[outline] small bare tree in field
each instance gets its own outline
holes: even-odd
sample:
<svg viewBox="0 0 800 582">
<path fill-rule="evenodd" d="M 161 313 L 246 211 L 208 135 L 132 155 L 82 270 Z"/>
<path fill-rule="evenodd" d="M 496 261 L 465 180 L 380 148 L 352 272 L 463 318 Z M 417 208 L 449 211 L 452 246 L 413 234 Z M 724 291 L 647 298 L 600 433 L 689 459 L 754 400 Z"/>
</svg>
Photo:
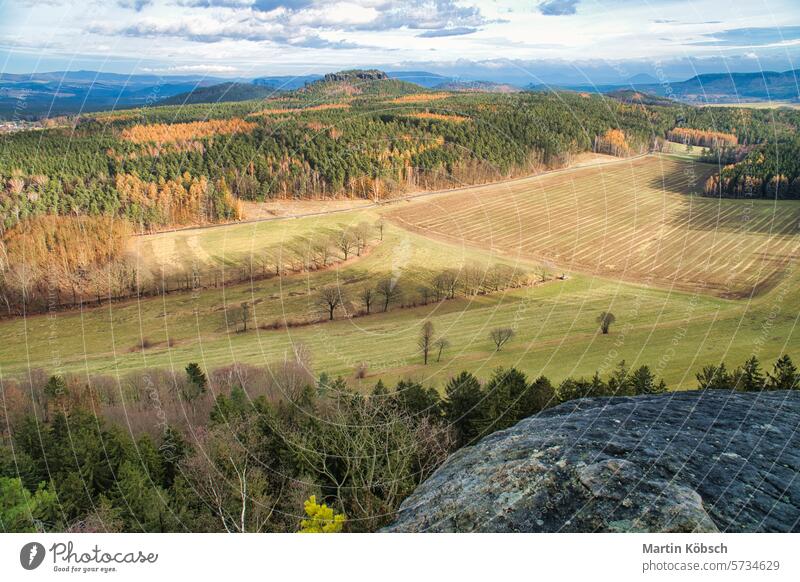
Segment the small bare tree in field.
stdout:
<svg viewBox="0 0 800 582">
<path fill-rule="evenodd" d="M 434 346 L 438 349 L 437 357 L 436 361 L 439 362 L 444 350 L 450 346 L 450 341 L 443 337 L 438 339 L 434 342 Z"/>
<path fill-rule="evenodd" d="M 490 339 L 494 342 L 497 351 L 500 351 L 507 342 L 512 339 L 515 334 L 514 330 L 510 328 L 504 327 L 499 328 L 495 328 L 490 331 Z"/>
<path fill-rule="evenodd" d="M 310 241 L 309 246 L 309 255 L 317 269 L 324 268 L 326 267 L 331 259 L 331 247 L 330 242 L 323 237 Z"/>
<path fill-rule="evenodd" d="M 430 351 L 433 343 L 434 327 L 431 321 L 427 321 L 423 324 L 418 342 L 418 345 L 423 356 L 424 364 L 427 365 Z"/>
<path fill-rule="evenodd" d="M 376 287 L 376 291 L 383 299 L 383 310 L 384 312 L 388 311 L 389 306 L 391 302 L 399 297 L 401 293 L 399 286 L 391 278 L 387 278 L 380 281 Z"/>
<path fill-rule="evenodd" d="M 617 320 L 613 313 L 604 311 L 598 316 L 597 321 L 600 327 L 602 334 L 609 334 L 610 326 Z"/>
<path fill-rule="evenodd" d="M 379 238 L 382 243 L 384 236 L 385 222 L 382 220 L 380 220 L 376 222 L 375 226 L 379 233 Z"/>
<path fill-rule="evenodd" d="M 247 302 L 241 302 L 241 315 L 243 326 L 243 332 L 247 332 L 247 326 L 249 318 L 250 310 L 250 304 Z"/>
<path fill-rule="evenodd" d="M 347 260 L 354 249 L 358 248 L 358 244 L 356 238 L 350 230 L 346 228 L 343 228 L 335 234 L 333 238 L 335 245 L 342 254 L 343 260 Z"/>
<path fill-rule="evenodd" d="M 371 308 L 376 296 L 376 291 L 370 287 L 366 287 L 361 290 L 359 297 L 363 304 L 366 312 L 366 314 L 370 314 Z"/>
<path fill-rule="evenodd" d="M 369 224 L 365 222 L 360 222 L 353 231 L 353 235 L 356 249 L 357 256 L 361 256 L 369 242 L 371 228 Z"/>
<path fill-rule="evenodd" d="M 418 288 L 419 297 L 422 305 L 427 305 L 429 304 L 432 293 L 431 289 L 428 286 L 424 285 Z"/>
<path fill-rule="evenodd" d="M 343 299 L 341 289 L 336 285 L 328 285 L 321 289 L 318 299 L 318 304 L 329 313 L 329 320 L 333 320 L 336 308 L 343 302 Z"/>
</svg>

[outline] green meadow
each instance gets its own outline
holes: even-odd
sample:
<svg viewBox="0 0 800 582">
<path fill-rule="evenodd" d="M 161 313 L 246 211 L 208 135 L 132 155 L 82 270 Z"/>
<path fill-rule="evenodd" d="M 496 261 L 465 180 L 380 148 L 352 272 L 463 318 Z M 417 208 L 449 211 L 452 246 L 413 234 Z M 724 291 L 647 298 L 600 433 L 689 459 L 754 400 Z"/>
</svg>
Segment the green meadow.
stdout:
<svg viewBox="0 0 800 582">
<path fill-rule="evenodd" d="M 376 305 L 371 316 L 349 317 L 358 307 L 358 291 L 386 277 L 393 277 L 406 295 L 411 294 L 438 269 L 504 263 L 530 275 L 541 270 L 537 262 L 511 261 L 480 249 L 432 240 L 387 222 L 383 242 L 374 237 L 369 253 L 326 270 L 258 280 L 248 283 L 89 307 L 80 312 L 60 312 L 0 322 L 0 373 L 7 378 L 39 367 L 49 372 L 121 375 L 148 368 L 182 369 L 191 361 L 210 369 L 234 363 L 270 364 L 301 350 L 309 355 L 315 372 L 343 376 L 355 385 L 411 377 L 440 387 L 449 377 L 466 368 L 485 378 L 497 366 L 516 366 L 531 376 L 543 374 L 555 380 L 607 371 L 623 358 L 631 365 L 650 364 L 673 390 L 695 387 L 694 374 L 707 363 L 723 361 L 735 366 L 755 352 L 764 362 L 798 346 L 797 318 L 800 308 L 797 274 L 792 270 L 776 287 L 751 300 L 733 300 L 571 273 L 559 280 L 560 270 L 550 268 L 547 282 L 493 293 L 404 308 L 395 303 L 386 314 Z M 189 254 L 200 248 L 213 258 L 239 253 L 319 228 L 379 218 L 374 212 L 357 211 L 334 215 L 157 235 L 153 238 L 198 236 L 202 243 L 183 247 Z M 304 315 L 323 316 L 317 300 L 320 288 L 338 282 L 348 303 L 348 313 L 339 310 L 335 321 L 269 330 L 271 324 Z M 436 355 L 425 367 L 416 344 L 420 328 L 426 318 L 434 324 L 436 337 L 445 337 L 449 343 L 438 361 Z M 511 326 L 516 336 L 498 352 L 489 337 L 490 329 Z M 601 311 L 612 311 L 618 319 L 607 336 L 600 333 L 595 319 Z M 241 302 L 249 302 L 252 312 L 248 331 L 242 332 Z M 364 363 L 368 371 L 365 379 L 355 379 L 355 369 Z"/>
</svg>

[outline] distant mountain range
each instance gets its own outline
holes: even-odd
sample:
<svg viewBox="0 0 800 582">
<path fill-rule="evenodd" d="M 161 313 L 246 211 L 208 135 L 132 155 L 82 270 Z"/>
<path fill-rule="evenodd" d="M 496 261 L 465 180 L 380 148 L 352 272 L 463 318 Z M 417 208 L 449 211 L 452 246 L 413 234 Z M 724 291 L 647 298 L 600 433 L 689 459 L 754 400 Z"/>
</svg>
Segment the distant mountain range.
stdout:
<svg viewBox="0 0 800 582">
<path fill-rule="evenodd" d="M 510 84 L 482 81 L 450 81 L 434 86 L 435 89 L 444 91 L 467 92 L 507 93 L 519 92 L 523 89 Z"/>
<path fill-rule="evenodd" d="M 186 104 L 266 98 L 278 92 L 302 89 L 325 80 L 324 75 L 286 76 L 265 76 L 252 79 L 227 79 L 197 75 L 169 76 L 147 75 L 129 75 L 88 71 L 27 74 L 0 74 L 0 119 L 26 120 L 102 110 L 137 107 L 156 104 Z M 639 101 L 667 98 L 692 104 L 715 103 L 735 103 L 741 101 L 800 101 L 798 86 L 799 71 L 769 72 L 703 74 L 681 82 L 661 83 L 647 74 L 636 75 L 620 85 L 528 85 L 524 90 L 547 91 L 560 89 L 604 94 Z M 422 71 L 391 71 L 383 74 L 390 84 L 395 83 L 389 92 L 408 92 L 411 84 L 422 87 L 450 91 L 509 92 L 521 89 L 509 83 L 468 80 Z M 619 91 L 636 92 L 638 96 Z"/>
<path fill-rule="evenodd" d="M 88 71 L 32 74 L 0 74 L 0 119 L 34 119 L 39 117 L 72 114 L 82 111 L 93 111 L 140 106 L 153 103 L 172 96 L 228 81 L 227 79 L 202 76 L 173 76 L 163 77 L 156 75 L 126 75 Z"/>
<path fill-rule="evenodd" d="M 780 101 L 798 101 L 800 97 L 798 86 L 800 79 L 800 69 L 782 72 L 737 73 L 701 74 L 681 83 L 667 84 L 653 84 L 637 85 L 635 89 L 659 95 L 696 103 L 710 103 L 761 100 Z"/>
<path fill-rule="evenodd" d="M 724 73 L 702 74 L 681 82 L 667 82 L 661 83 L 648 75 L 638 75 L 619 85 L 568 85 L 557 88 L 570 90 L 605 94 L 622 90 L 628 90 L 650 95 L 698 105 L 710 103 L 732 103 L 754 101 L 800 101 L 800 69 L 782 72 L 769 71 L 754 73 Z M 527 89 L 537 91 L 557 89 L 553 86 L 531 85 Z"/>
</svg>

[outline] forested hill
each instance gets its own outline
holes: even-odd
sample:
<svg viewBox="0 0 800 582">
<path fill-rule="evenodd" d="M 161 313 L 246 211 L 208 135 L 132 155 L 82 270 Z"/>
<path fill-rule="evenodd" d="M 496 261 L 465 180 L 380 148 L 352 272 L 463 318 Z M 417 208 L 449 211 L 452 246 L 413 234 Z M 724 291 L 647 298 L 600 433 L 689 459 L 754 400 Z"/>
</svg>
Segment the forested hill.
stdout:
<svg viewBox="0 0 800 582">
<path fill-rule="evenodd" d="M 746 108 L 687 108 L 679 122 L 681 129 L 694 128 L 690 131 L 672 132 L 668 134 L 671 139 L 711 147 L 704 159 L 721 167 L 721 171 L 708 179 L 705 188 L 706 195 L 743 198 L 800 199 L 800 139 L 796 136 L 800 123 L 800 111 L 784 108 L 773 110 Z"/>
<path fill-rule="evenodd" d="M 793 70 L 782 72 L 767 71 L 752 73 L 732 73 L 702 74 L 680 83 L 674 84 L 673 88 L 682 98 L 704 102 L 724 101 L 769 100 L 800 100 L 798 89 L 798 77 L 800 71 Z"/>
<path fill-rule="evenodd" d="M 256 99 L 262 99 L 278 95 L 278 91 L 274 87 L 248 83 L 228 82 L 206 87 L 202 87 L 164 99 L 158 102 L 159 105 L 175 105 L 205 103 L 235 102 Z"/>
<path fill-rule="evenodd" d="M 735 103 L 751 101 L 800 101 L 800 93 L 798 89 L 798 69 L 784 72 L 766 71 L 750 73 L 723 73 L 701 74 L 684 81 L 666 84 L 653 82 L 642 83 L 636 82 L 630 83 L 627 87 L 643 92 L 672 98 L 691 103 L 701 104 L 712 103 Z"/>
<path fill-rule="evenodd" d="M 490 181 L 566 164 L 574 154 L 593 149 L 623 155 L 645 151 L 675 123 L 676 111 L 671 108 L 649 108 L 578 95 L 451 93 L 430 90 L 379 75 L 348 72 L 329 77 L 273 99 L 229 103 L 155 107 L 82 116 L 73 126 L 0 136 L 0 179 L 4 185 L 0 208 L 3 229 L 35 215 L 119 215 L 141 228 L 156 229 L 164 226 L 228 220 L 239 216 L 238 201 L 281 197 L 338 196 L 380 198 L 411 190 Z"/>
<path fill-rule="evenodd" d="M 113 215 L 127 219 L 137 229 L 159 229 L 167 226 L 233 220 L 243 216 L 239 201 L 289 197 L 353 197 L 379 199 L 409 191 L 492 181 L 565 165 L 576 154 L 591 150 L 624 156 L 648 151 L 666 138 L 712 147 L 718 158 L 735 163 L 759 154 L 769 163 L 747 165 L 748 176 L 760 171 L 762 184 L 779 174 L 778 182 L 790 184 L 798 177 L 796 163 L 778 155 L 782 150 L 768 145 L 792 143 L 800 112 L 785 110 L 776 112 L 740 109 L 689 108 L 658 101 L 615 100 L 596 95 L 569 93 L 461 93 L 427 89 L 371 69 L 334 73 L 276 97 L 227 103 L 173 105 L 84 115 L 64 127 L 0 135 L 0 225 L 4 230 L 38 215 L 89 216 Z M 228 84 L 203 91 L 238 92 L 239 84 Z"/>
</svg>

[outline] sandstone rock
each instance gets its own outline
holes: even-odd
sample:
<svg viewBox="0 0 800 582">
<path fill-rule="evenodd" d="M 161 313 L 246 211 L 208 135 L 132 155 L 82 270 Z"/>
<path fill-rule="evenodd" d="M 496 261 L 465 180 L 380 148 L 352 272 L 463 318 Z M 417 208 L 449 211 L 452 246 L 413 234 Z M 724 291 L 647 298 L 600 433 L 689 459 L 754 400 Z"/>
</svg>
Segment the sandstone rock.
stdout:
<svg viewBox="0 0 800 582">
<path fill-rule="evenodd" d="M 578 400 L 553 408 L 455 453 L 401 505 L 397 521 L 385 530 L 394 532 L 453 531 L 510 532 L 625 532 L 629 531 L 712 532 L 800 531 L 800 391 L 750 394 L 721 391 L 700 391 L 630 398 L 603 398 Z"/>
</svg>

